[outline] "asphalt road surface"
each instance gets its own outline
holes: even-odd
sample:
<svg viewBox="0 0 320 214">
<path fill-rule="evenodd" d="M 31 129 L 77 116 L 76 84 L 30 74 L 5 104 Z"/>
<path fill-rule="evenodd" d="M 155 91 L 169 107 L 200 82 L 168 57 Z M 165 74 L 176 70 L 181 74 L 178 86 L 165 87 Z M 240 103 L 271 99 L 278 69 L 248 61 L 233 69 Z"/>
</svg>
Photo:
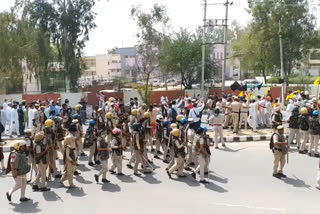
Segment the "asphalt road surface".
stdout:
<svg viewBox="0 0 320 214">
<path fill-rule="evenodd" d="M 0 213 L 57 213 L 61 214 L 68 213 L 147 213 L 162 214 L 166 213 L 183 214 L 205 213 L 232 214 L 301 214 L 305 213 L 312 214 L 319 214 L 319 205 L 320 191 L 315 188 L 317 170 L 319 159 L 297 154 L 296 150 L 290 153 L 289 164 L 285 166 L 284 172 L 289 177 L 283 180 L 272 177 L 272 170 L 273 156 L 268 147 L 268 142 L 228 143 L 226 149 L 213 151 L 212 160 L 210 164 L 210 185 L 199 184 L 199 177 L 195 180 L 189 175 L 185 178 L 177 178 L 174 174 L 172 180 L 168 179 L 165 169 L 166 165 L 160 160 L 155 160 L 155 170 L 153 174 L 137 177 L 133 175 L 133 171 L 125 166 L 130 153 L 126 153 L 123 165 L 124 177 L 118 177 L 108 173 L 107 178 L 112 182 L 108 184 L 96 183 L 93 176 L 99 168 L 94 168 L 87 165 L 87 157 L 81 158 L 78 169 L 82 174 L 76 177 L 75 184 L 80 188 L 72 189 L 61 187 L 58 179 L 49 184 L 53 191 L 47 192 L 33 192 L 28 184 L 26 195 L 34 200 L 20 204 L 19 199 L 20 192 L 16 192 L 12 197 L 12 204 L 7 201 L 5 194 L 15 183 L 10 175 L 0 174 Z"/>
</svg>

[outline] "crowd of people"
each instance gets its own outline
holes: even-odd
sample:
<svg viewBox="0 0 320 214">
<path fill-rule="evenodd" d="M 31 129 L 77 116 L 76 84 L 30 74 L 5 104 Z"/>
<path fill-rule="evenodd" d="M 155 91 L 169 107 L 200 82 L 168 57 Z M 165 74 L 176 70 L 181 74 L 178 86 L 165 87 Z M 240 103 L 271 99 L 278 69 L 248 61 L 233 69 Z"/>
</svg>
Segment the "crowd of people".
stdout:
<svg viewBox="0 0 320 214">
<path fill-rule="evenodd" d="M 253 99 L 249 93 L 238 96 L 227 95 L 222 97 L 210 96 L 206 100 L 199 95 L 193 99 L 188 94 L 170 102 L 166 96 L 162 96 L 160 101 L 161 105 L 147 105 L 134 98 L 125 104 L 119 99 L 111 97 L 106 98 L 99 94 L 99 105 L 95 106 L 92 115 L 85 115 L 86 107 L 86 102 L 82 100 L 72 108 L 67 100 L 62 104 L 60 99 L 56 101 L 43 101 L 39 100 L 27 105 L 25 101 L 21 103 L 6 101 L 1 109 L 1 121 L 5 134 L 10 135 L 14 132 L 20 136 L 24 136 L 24 140 L 18 141 L 14 146 L 14 150 L 10 153 L 6 169 L 7 174 L 11 171 L 16 185 L 6 193 L 7 199 L 11 202 L 11 196 L 16 190 L 21 189 L 20 201 L 28 201 L 25 192 L 28 174 L 33 191 L 50 191 L 46 183 L 52 181 L 52 176 L 60 180 L 61 186 L 67 180 L 70 188 L 75 188 L 73 177 L 81 174 L 77 169 L 80 156 L 86 156 L 84 150 L 89 150 L 88 165 L 92 167 L 100 165 L 102 170 L 92 178 L 97 182 L 108 183 L 107 172 L 120 176 L 126 176 L 122 173 L 123 157 L 125 151 L 131 156 L 126 166 L 133 170 L 133 175 L 142 176 L 138 170 L 140 165 L 144 174 L 152 173 L 154 169 L 153 160 L 160 159 L 167 164 L 166 170 L 169 178 L 176 172 L 177 177 L 186 177 L 187 170 L 194 179 L 200 174 L 200 183 L 207 184 L 208 180 L 204 177 L 209 173 L 209 167 L 212 146 L 218 149 L 220 143 L 225 148 L 223 130 L 231 128 L 235 134 L 242 128 L 247 129 L 249 125 L 255 132 L 257 128 L 274 128 L 274 133 L 270 142 L 270 147 L 274 154 L 274 165 L 273 176 L 279 178 L 286 177 L 283 173 L 285 159 L 289 146 L 295 138 L 301 153 L 305 153 L 307 142 L 309 146 L 308 155 L 319 157 L 318 144 L 320 133 L 320 127 L 317 98 L 310 99 L 307 92 L 297 92 L 288 105 L 286 110 L 290 117 L 288 121 L 284 121 L 277 99 L 273 100 L 271 94 Z M 201 119 L 205 108 L 208 112 L 207 123 L 214 129 L 214 141 L 212 142 L 207 134 L 207 128 L 201 125 Z M 283 122 L 289 122 L 290 135 L 288 141 L 284 136 Z M 55 162 L 60 158 L 64 160 L 64 170 L 60 173 Z M 2 153 L 2 168 L 5 168 Z M 299 140 L 302 133 L 303 141 Z M 31 179 L 34 172 L 35 180 Z M 109 158 L 112 162 L 110 168 Z"/>
</svg>

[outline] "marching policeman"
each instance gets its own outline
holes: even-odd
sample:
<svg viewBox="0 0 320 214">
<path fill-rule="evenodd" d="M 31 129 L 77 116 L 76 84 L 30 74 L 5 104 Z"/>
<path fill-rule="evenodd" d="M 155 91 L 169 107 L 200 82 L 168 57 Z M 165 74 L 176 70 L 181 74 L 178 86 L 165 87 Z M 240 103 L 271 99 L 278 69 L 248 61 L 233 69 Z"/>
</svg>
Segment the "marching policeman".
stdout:
<svg viewBox="0 0 320 214">
<path fill-rule="evenodd" d="M 289 119 L 289 138 L 288 142 L 290 146 L 293 142 L 294 138 L 296 138 L 297 147 L 298 146 L 300 146 L 300 138 L 299 121 L 299 108 L 297 107 L 295 107 L 292 112 L 292 114 Z"/>
<path fill-rule="evenodd" d="M 286 155 L 288 151 L 288 143 L 284 135 L 284 128 L 282 125 L 277 127 L 277 132 L 275 132 L 272 136 L 272 140 L 271 138 L 272 144 L 274 146 L 271 146 L 274 156 L 273 176 L 277 178 L 282 178 L 287 176 L 284 174 L 283 173 L 283 169 L 285 165 L 286 157 Z"/>
<path fill-rule="evenodd" d="M 90 166 L 94 166 L 93 159 L 94 158 L 96 162 L 95 152 L 96 154 L 96 143 L 98 135 L 97 129 L 95 127 L 95 120 L 93 119 L 92 118 L 89 122 L 89 127 L 87 128 L 84 140 L 84 146 L 85 148 L 89 148 L 89 156 L 88 161 L 89 161 L 88 165 Z"/>
<path fill-rule="evenodd" d="M 310 125 L 309 129 L 310 133 L 310 141 L 308 155 L 311 156 L 314 154 L 315 157 L 319 157 L 318 148 L 319 139 L 320 131 L 320 126 L 319 115 L 318 110 L 314 110 L 310 119 Z"/>
<path fill-rule="evenodd" d="M 110 181 L 106 179 L 106 175 L 108 170 L 108 165 L 109 153 L 112 151 L 108 142 L 108 140 L 106 136 L 105 138 L 99 137 L 97 143 L 97 145 L 98 155 L 101 162 L 101 167 L 102 167 L 99 173 L 100 174 L 95 174 L 94 176 L 97 183 L 99 182 L 99 176 L 103 175 L 102 176 L 102 182 L 105 183 L 109 183 Z"/>
<path fill-rule="evenodd" d="M 298 149 L 300 154 L 307 154 L 306 145 L 309 140 L 309 116 L 308 109 L 304 107 L 302 109 L 301 107 L 299 119 L 298 121 L 300 130 L 303 137 L 303 140 L 300 147 Z"/>
<path fill-rule="evenodd" d="M 64 154 L 63 158 L 65 166 L 64 167 L 64 171 L 62 176 L 60 182 L 62 185 L 65 180 L 68 180 L 70 189 L 71 188 L 76 188 L 76 187 L 73 182 L 73 178 L 74 172 L 76 168 L 76 165 L 75 148 L 72 148 L 72 137 L 69 135 L 64 138 Z"/>
<path fill-rule="evenodd" d="M 121 140 L 120 134 L 121 136 L 121 130 L 117 128 L 116 128 L 112 130 L 112 139 L 111 143 L 112 155 L 112 160 L 113 164 L 110 170 L 111 174 L 115 174 L 115 171 L 113 170 L 117 169 L 117 175 L 121 176 L 125 174 L 122 173 L 122 160 L 123 150 Z"/>
</svg>

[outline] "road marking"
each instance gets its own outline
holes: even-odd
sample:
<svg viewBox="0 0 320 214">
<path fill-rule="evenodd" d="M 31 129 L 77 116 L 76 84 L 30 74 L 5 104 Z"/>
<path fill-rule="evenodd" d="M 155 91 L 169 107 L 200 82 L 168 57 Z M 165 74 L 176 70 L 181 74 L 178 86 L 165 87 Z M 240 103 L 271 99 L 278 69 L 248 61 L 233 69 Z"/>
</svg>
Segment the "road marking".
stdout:
<svg viewBox="0 0 320 214">
<path fill-rule="evenodd" d="M 275 211 L 279 212 L 288 211 L 287 209 L 282 208 L 278 208 L 262 207 L 255 206 L 245 205 L 238 205 L 234 204 L 220 203 L 211 203 L 211 204 L 220 206 L 235 207 L 241 207 L 250 209 L 263 210 Z"/>
</svg>

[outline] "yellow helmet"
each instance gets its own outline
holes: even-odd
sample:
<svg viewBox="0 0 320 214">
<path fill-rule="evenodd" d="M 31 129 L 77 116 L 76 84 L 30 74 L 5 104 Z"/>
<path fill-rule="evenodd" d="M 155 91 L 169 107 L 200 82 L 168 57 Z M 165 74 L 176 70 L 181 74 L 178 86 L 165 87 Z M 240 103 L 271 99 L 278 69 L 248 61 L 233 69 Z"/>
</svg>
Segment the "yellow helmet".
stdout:
<svg viewBox="0 0 320 214">
<path fill-rule="evenodd" d="M 178 115 L 177 114 L 176 119 L 179 123 L 184 116 L 182 115 Z"/>
<path fill-rule="evenodd" d="M 112 117 L 112 113 L 111 112 L 107 112 L 105 116 L 106 116 L 107 119 L 111 119 Z"/>
<path fill-rule="evenodd" d="M 175 123 L 173 123 L 170 125 L 171 129 L 176 129 L 177 128 L 177 124 Z"/>
<path fill-rule="evenodd" d="M 48 118 L 45 122 L 45 126 L 47 126 L 52 127 L 53 125 L 53 120 L 49 119 Z"/>
<path fill-rule="evenodd" d="M 35 142 L 40 142 L 44 137 L 44 135 L 40 132 L 39 132 L 35 134 L 34 138 Z"/>
<path fill-rule="evenodd" d="M 176 128 L 171 132 L 173 136 L 178 137 L 180 136 L 180 130 Z"/>
<path fill-rule="evenodd" d="M 75 124 L 79 122 L 78 119 L 73 119 L 72 122 L 73 123 Z"/>
<path fill-rule="evenodd" d="M 80 111 L 82 107 L 82 105 L 81 104 L 77 104 L 75 107 L 76 112 L 77 111 Z"/>
<path fill-rule="evenodd" d="M 143 102 L 142 107 L 147 107 L 146 103 L 144 103 Z"/>
<path fill-rule="evenodd" d="M 25 131 L 24 129 L 24 134 L 27 135 L 31 136 L 30 135 L 32 134 L 32 130 L 30 129 L 26 129 Z"/>
<path fill-rule="evenodd" d="M 70 136 L 66 136 L 64 139 L 64 146 L 66 147 L 71 146 L 72 142 L 72 137 Z"/>
<path fill-rule="evenodd" d="M 132 109 L 131 112 L 132 115 L 135 116 L 137 115 L 137 109 Z"/>
<path fill-rule="evenodd" d="M 103 111 L 102 107 L 101 109 L 100 107 L 97 111 L 97 112 L 102 113 Z"/>
<path fill-rule="evenodd" d="M 21 147 L 26 145 L 27 144 L 23 141 L 19 141 L 14 144 L 14 149 L 18 151 L 19 151 Z"/>
<path fill-rule="evenodd" d="M 308 109 L 304 107 L 303 108 L 302 107 L 300 111 L 301 115 L 304 115 L 308 114 Z"/>
<path fill-rule="evenodd" d="M 110 102 L 114 102 L 114 98 L 112 97 L 111 97 L 107 100 Z"/>
<path fill-rule="evenodd" d="M 145 112 L 144 114 L 144 118 L 147 119 L 150 117 L 149 112 Z"/>
</svg>

